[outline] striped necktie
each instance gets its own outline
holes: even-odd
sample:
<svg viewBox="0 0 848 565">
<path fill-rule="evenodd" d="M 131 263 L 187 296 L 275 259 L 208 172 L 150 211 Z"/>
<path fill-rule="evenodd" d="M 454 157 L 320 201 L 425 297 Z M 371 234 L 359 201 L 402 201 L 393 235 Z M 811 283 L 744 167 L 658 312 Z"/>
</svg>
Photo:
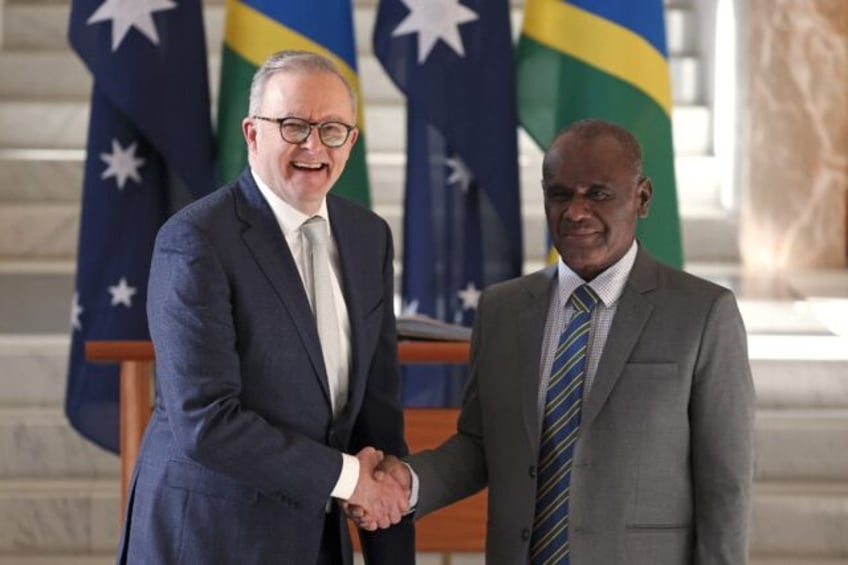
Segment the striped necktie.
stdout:
<svg viewBox="0 0 848 565">
<path fill-rule="evenodd" d="M 561 334 L 555 354 L 546 396 L 538 469 L 538 478 L 534 525 L 530 549 L 531 564 L 535 565 L 548 564 L 569 565 L 568 509 L 570 480 L 575 445 L 579 430 L 588 343 L 592 309 L 599 300 L 592 288 L 584 284 L 574 291 L 569 300 L 574 309 L 573 317 Z"/>
</svg>

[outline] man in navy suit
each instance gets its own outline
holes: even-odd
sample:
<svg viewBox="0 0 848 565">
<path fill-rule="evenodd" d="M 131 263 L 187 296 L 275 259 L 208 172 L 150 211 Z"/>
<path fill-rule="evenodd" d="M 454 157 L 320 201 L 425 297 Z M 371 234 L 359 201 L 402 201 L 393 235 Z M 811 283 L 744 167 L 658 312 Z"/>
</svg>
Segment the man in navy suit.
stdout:
<svg viewBox="0 0 848 565">
<path fill-rule="evenodd" d="M 408 493 L 390 477 L 374 478 L 373 471 L 385 453 L 406 455 L 398 388 L 395 320 L 393 312 L 393 245 L 388 225 L 369 210 L 328 193 L 342 172 L 358 135 L 354 91 L 330 61 L 313 53 L 277 52 L 257 71 L 251 86 L 249 116 L 242 121 L 250 165 L 236 181 L 182 210 L 166 223 L 158 235 L 150 274 L 148 312 L 156 356 L 157 400 L 134 473 L 118 561 L 132 563 L 335 564 L 352 562 L 351 542 L 337 501 L 369 507 L 386 531 L 360 533 L 367 563 L 414 563 L 413 525 L 400 519 L 408 509 Z M 336 313 L 327 331 L 315 317 L 314 246 L 304 224 L 318 223 L 329 237 L 325 299 Z"/>
</svg>

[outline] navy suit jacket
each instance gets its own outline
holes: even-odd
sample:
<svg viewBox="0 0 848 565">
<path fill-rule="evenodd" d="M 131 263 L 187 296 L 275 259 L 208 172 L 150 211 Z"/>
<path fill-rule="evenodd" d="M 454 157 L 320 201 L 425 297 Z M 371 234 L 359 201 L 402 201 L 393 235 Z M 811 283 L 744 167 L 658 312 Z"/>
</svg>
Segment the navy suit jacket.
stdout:
<svg viewBox="0 0 848 565">
<path fill-rule="evenodd" d="M 331 194 L 327 198 L 328 212 L 340 259 L 343 291 L 350 318 L 352 358 L 348 404 L 334 420 L 316 326 L 297 268 L 274 215 L 247 169 L 237 181 L 183 209 L 164 225 L 157 237 L 149 282 L 148 315 L 156 355 L 157 399 L 134 472 L 119 556 L 121 563 L 282 563 L 315 564 L 326 519 L 338 527 L 346 564 L 351 561 L 350 540 L 339 512 L 326 513 L 325 508 L 342 466 L 341 452 L 354 453 L 368 444 L 393 454 L 406 454 L 399 391 L 393 293 L 393 245 L 388 225 L 369 210 Z M 371 564 L 414 562 L 414 531 L 408 522 L 383 532 L 362 535 L 364 553 Z"/>
</svg>

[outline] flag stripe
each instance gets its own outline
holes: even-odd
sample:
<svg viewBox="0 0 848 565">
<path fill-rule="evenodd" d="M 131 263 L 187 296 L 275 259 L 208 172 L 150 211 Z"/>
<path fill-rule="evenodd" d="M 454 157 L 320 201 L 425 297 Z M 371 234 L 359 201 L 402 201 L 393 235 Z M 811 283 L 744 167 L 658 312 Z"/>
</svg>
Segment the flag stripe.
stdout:
<svg viewBox="0 0 848 565">
<path fill-rule="evenodd" d="M 227 14 L 224 40 L 227 47 L 258 68 L 272 53 L 284 49 L 296 49 L 317 53 L 330 59 L 353 88 L 359 101 L 357 109 L 357 120 L 360 131 L 365 129 L 363 106 L 360 85 L 354 65 L 348 64 L 348 59 L 344 58 L 324 45 L 317 43 L 305 35 L 285 25 L 285 23 L 269 17 L 246 4 L 237 0 L 229 0 L 227 6 Z"/>
<path fill-rule="evenodd" d="M 528 3 L 526 7 L 522 34 L 564 55 L 578 59 L 626 82 L 647 94 L 669 115 L 671 110 L 671 94 L 667 62 L 662 52 L 643 37 L 629 29 L 579 8 L 557 0 L 544 0 Z"/>
<path fill-rule="evenodd" d="M 667 57 L 664 23 L 655 17 L 655 13 L 660 13 L 663 8 L 663 0 L 642 0 L 638 3 L 631 0 L 605 0 L 601 3 L 596 0 L 561 0 L 604 19 L 609 20 L 643 37 L 659 52 Z"/>
<path fill-rule="evenodd" d="M 264 15 L 268 19 L 279 22 L 290 30 L 294 30 L 312 44 L 318 45 L 344 60 L 344 65 L 356 70 L 356 60 L 355 41 L 351 16 L 351 0 L 266 0 L 240 0 L 239 4 L 250 10 Z"/>
<path fill-rule="evenodd" d="M 249 96 L 249 86 L 257 67 L 230 48 L 225 42 L 222 48 L 222 58 L 217 120 L 218 126 L 218 165 L 222 182 L 229 183 L 239 176 L 245 165 L 245 144 L 240 125 L 247 112 Z"/>
<path fill-rule="evenodd" d="M 366 135 L 361 131 L 358 139 L 354 145 L 344 170 L 341 176 L 332 189 L 333 194 L 345 197 L 355 201 L 367 207 L 371 206 L 370 191 L 366 189 L 369 185 L 368 173 L 366 161 Z"/>
<path fill-rule="evenodd" d="M 640 89 L 580 60 L 558 52 L 523 35 L 517 46 L 518 73 L 517 80 L 520 85 L 532 85 L 532 88 L 519 88 L 518 100 L 522 125 L 540 147 L 548 147 L 562 127 L 580 119 L 591 117 L 616 123 L 632 132 L 642 144 L 645 175 L 651 178 L 655 196 L 651 199 L 649 219 L 639 221 L 637 234 L 640 240 L 655 256 L 672 265 L 682 266 L 683 254 L 680 238 L 680 226 L 675 185 L 674 160 L 670 116 Z"/>
</svg>

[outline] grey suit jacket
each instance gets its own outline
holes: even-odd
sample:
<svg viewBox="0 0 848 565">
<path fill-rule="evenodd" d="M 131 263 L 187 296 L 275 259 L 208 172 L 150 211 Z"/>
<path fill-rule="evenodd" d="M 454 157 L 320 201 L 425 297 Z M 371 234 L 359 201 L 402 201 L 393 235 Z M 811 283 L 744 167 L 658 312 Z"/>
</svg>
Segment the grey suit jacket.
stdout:
<svg viewBox="0 0 848 565">
<path fill-rule="evenodd" d="M 624 290 L 591 388 L 585 399 L 570 492 L 571 565 L 738 565 L 746 562 L 753 461 L 754 392 L 747 355 L 746 333 L 732 292 L 656 262 L 641 247 Z M 484 292 L 479 304 L 472 342 L 471 376 L 455 436 L 436 449 L 408 458 L 420 479 L 419 516 L 488 487 L 487 564 L 526 564 L 533 521 L 539 441 L 538 389 L 543 330 L 555 268 L 496 285 Z"/>
<path fill-rule="evenodd" d="M 318 558 L 325 520 L 332 520 L 344 548 L 344 562 L 351 562 L 350 542 L 340 512 L 326 513 L 324 509 L 342 466 L 341 450 L 352 454 L 368 444 L 392 453 L 406 453 L 399 393 L 393 300 L 392 243 L 388 224 L 366 209 L 330 194 L 326 203 L 341 262 L 343 292 L 349 313 L 353 356 L 348 404 L 334 420 L 316 326 L 298 271 L 278 224 L 247 170 L 239 180 L 182 210 L 165 224 L 158 235 L 150 275 L 148 309 L 151 334 L 156 352 L 157 400 L 134 472 L 119 559 L 131 563 L 314 564 Z M 406 524 L 378 534 L 362 536 L 365 552 L 373 563 L 414 563 L 413 528 Z"/>
</svg>

